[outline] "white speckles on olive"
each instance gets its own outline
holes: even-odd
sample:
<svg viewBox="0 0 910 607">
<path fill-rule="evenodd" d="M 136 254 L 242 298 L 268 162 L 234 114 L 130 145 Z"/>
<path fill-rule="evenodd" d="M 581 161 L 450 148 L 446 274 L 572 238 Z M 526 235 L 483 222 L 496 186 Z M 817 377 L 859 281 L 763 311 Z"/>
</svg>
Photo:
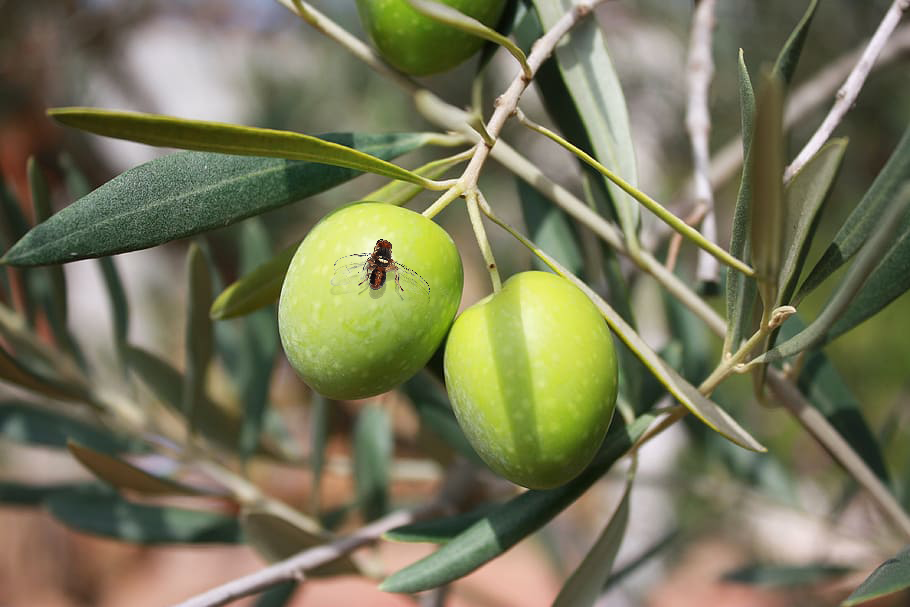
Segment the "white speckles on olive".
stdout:
<svg viewBox="0 0 910 607">
<path fill-rule="evenodd" d="M 463 278 L 460 258 L 450 236 L 435 223 L 412 211 L 378 203 L 358 203 L 341 208 L 327 216 L 311 230 L 294 256 L 285 279 L 279 304 L 279 330 L 289 361 L 309 385 L 327 397 L 343 399 L 364 398 L 389 390 L 410 377 L 426 363 L 445 335 L 460 302 Z M 399 297 L 392 275 L 381 289 L 372 292 L 366 284 L 354 289 L 333 290 L 332 281 L 336 259 L 354 253 L 370 253 L 379 238 L 391 240 L 393 259 L 406 264 L 430 283 L 431 291 L 428 297 Z"/>
<path fill-rule="evenodd" d="M 617 366 L 609 331 L 598 311 L 582 292 L 561 277 L 541 272 L 525 272 L 509 279 L 498 294 L 468 308 L 454 323 L 446 345 L 445 362 L 446 383 L 457 418 L 476 451 L 493 470 L 516 483 L 535 488 L 557 487 L 577 475 L 590 461 L 602 441 L 612 416 L 617 386 Z"/>
</svg>

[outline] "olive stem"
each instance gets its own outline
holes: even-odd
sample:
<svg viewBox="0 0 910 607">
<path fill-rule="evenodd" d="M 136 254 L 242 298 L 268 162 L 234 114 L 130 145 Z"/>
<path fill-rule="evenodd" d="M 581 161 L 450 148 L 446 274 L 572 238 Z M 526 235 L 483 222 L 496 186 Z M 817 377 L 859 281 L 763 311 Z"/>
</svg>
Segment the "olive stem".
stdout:
<svg viewBox="0 0 910 607">
<path fill-rule="evenodd" d="M 447 190 L 421 214 L 430 219 L 434 218 L 437 214 L 443 210 L 453 201 L 464 194 L 464 189 L 460 181 Z"/>
<path fill-rule="evenodd" d="M 467 208 L 471 224 L 473 229 L 483 258 L 490 275 L 493 291 L 495 293 L 500 292 L 502 284 L 498 269 L 483 223 L 479 208 L 479 200 L 482 200 L 485 207 L 489 207 L 486 201 L 482 196 L 482 193 L 476 188 L 472 188 L 467 192 L 465 196 Z"/>
</svg>

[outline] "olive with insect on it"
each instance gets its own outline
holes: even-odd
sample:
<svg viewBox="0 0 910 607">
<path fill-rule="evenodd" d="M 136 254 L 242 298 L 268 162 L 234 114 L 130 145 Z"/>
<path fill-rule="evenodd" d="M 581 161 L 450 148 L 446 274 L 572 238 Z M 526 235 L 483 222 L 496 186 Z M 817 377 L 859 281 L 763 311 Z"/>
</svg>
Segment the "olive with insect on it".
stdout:
<svg viewBox="0 0 910 607">
<path fill-rule="evenodd" d="M 278 309 L 279 333 L 287 358 L 302 379 L 321 395 L 336 399 L 360 399 L 386 392 L 410 378 L 425 365 L 444 339 L 460 303 L 463 284 L 462 261 L 450 236 L 435 222 L 407 209 L 379 203 L 363 202 L 341 207 L 324 218 L 307 234 L 291 261 L 282 288 Z"/>
</svg>

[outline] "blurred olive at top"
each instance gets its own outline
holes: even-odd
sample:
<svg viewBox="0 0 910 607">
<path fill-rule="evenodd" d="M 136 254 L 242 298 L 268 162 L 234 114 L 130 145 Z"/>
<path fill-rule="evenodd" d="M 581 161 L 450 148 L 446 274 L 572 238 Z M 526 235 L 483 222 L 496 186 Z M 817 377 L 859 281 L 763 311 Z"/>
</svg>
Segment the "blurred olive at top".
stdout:
<svg viewBox="0 0 910 607">
<path fill-rule="evenodd" d="M 460 64 L 480 49 L 485 40 L 434 20 L 417 12 L 404 0 L 357 0 L 357 5 L 366 31 L 385 60 L 401 71 L 416 76 L 423 76 L 448 70 Z M 446 4 L 491 27 L 495 27 L 506 5 L 506 0 L 440 0 L 441 4 Z"/>
</svg>

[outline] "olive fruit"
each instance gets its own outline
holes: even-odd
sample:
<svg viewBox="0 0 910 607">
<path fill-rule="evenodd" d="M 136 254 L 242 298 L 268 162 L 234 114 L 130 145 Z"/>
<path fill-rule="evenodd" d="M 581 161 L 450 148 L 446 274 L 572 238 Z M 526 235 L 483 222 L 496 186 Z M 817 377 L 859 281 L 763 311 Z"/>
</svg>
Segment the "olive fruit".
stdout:
<svg viewBox="0 0 910 607">
<path fill-rule="evenodd" d="M 357 0 L 357 5 L 364 27 L 377 49 L 386 61 L 403 72 L 417 76 L 422 76 L 445 71 L 458 65 L 475 53 L 484 43 L 483 39 L 434 20 L 419 13 L 404 0 Z M 491 27 L 496 25 L 506 5 L 506 0 L 438 0 Z"/>
<path fill-rule="evenodd" d="M 337 399 L 359 399 L 385 392 L 411 377 L 425 365 L 445 337 L 460 303 L 463 284 L 462 261 L 449 234 L 430 219 L 409 210 L 380 203 L 364 202 L 344 206 L 323 218 L 306 236 L 295 253 L 282 286 L 278 309 L 279 333 L 289 361 L 306 383 L 322 395 Z M 389 248 L 377 247 L 377 241 L 385 241 Z"/>
<path fill-rule="evenodd" d="M 456 417 L 473 447 L 490 468 L 511 481 L 529 488 L 552 488 L 573 479 L 591 461 L 602 442 L 612 417 L 617 391 L 617 364 L 610 331 L 597 309 L 581 290 L 557 275 L 537 271 L 520 273 L 510 278 L 501 289 L 465 310 L 456 320 L 447 339 L 444 362 L 446 385 Z"/>
</svg>

